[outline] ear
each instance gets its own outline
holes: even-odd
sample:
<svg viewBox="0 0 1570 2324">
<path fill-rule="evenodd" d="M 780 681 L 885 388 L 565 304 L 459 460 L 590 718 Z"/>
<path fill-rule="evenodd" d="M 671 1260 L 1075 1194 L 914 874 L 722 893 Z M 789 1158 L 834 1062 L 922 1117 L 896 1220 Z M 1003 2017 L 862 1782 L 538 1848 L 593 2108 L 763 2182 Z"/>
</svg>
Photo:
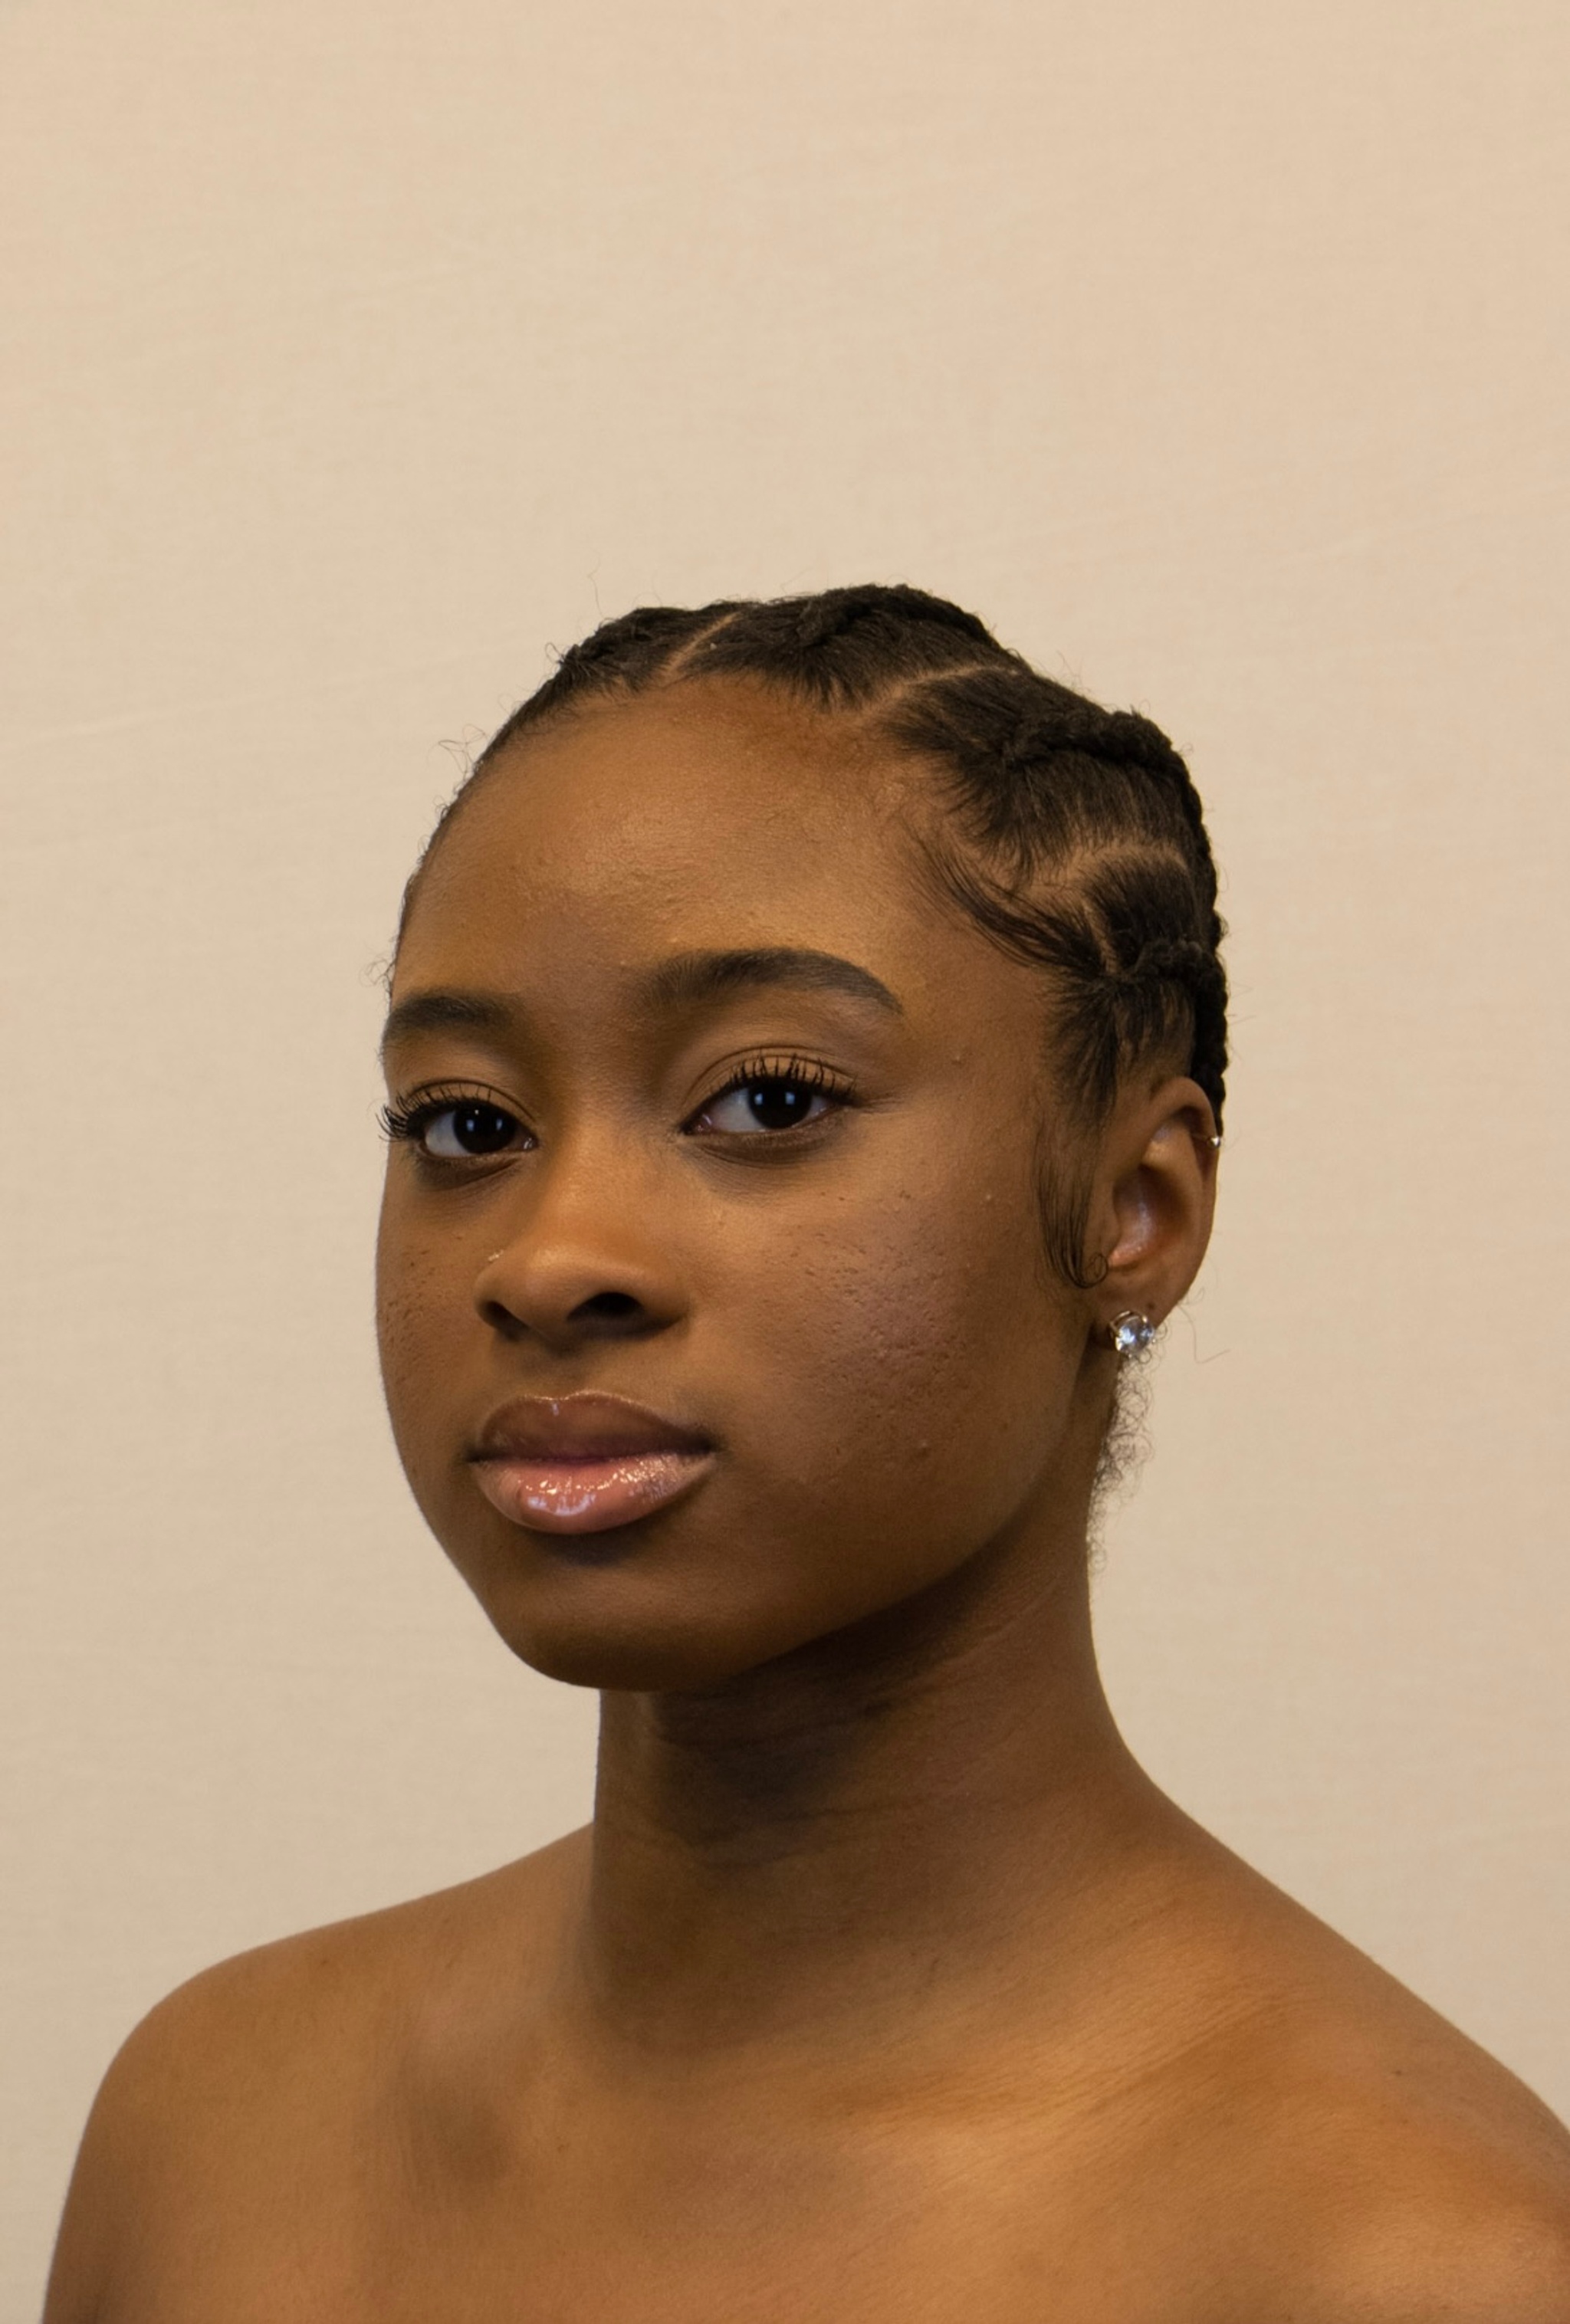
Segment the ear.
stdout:
<svg viewBox="0 0 1570 2324">
<path fill-rule="evenodd" d="M 1205 1253 L 1213 1222 L 1218 1145 L 1214 1111 L 1204 1092 L 1188 1077 L 1173 1077 L 1143 1095 L 1135 1088 L 1122 1100 L 1104 1139 L 1092 1218 L 1091 1249 L 1104 1256 L 1106 1268 L 1094 1293 L 1095 1323 L 1104 1328 L 1119 1314 L 1131 1309 L 1159 1324 L 1188 1291 Z"/>
</svg>

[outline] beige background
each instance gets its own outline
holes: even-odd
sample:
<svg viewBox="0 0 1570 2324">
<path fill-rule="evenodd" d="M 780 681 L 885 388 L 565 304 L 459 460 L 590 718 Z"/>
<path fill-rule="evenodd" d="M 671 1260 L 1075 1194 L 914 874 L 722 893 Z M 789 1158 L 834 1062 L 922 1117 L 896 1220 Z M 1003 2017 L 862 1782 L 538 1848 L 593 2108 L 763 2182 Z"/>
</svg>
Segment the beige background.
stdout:
<svg viewBox="0 0 1570 2324">
<path fill-rule="evenodd" d="M 215 1955 L 483 1868 L 580 1818 L 589 1789 L 593 1706 L 512 1665 L 420 1530 L 384 1434 L 368 1324 L 378 961 L 403 875 L 456 761 L 601 609 L 870 577 L 911 577 L 976 606 L 1048 668 L 1155 714 L 1193 755 L 1225 869 L 1237 999 L 1235 1097 L 1217 1249 L 1159 1376 L 1154 1463 L 1114 1526 L 1099 1603 L 1112 1688 L 1134 1742 L 1184 1803 L 1570 2108 L 1566 1504 L 1565 881 L 1566 14 L 1557 0 L 605 0 L 592 8 L 490 0 L 13 0 L 0 13 L 5 306 L 5 1512 L 0 2316 L 29 2317 L 78 2123 L 108 2052 L 154 1997 Z"/>
</svg>

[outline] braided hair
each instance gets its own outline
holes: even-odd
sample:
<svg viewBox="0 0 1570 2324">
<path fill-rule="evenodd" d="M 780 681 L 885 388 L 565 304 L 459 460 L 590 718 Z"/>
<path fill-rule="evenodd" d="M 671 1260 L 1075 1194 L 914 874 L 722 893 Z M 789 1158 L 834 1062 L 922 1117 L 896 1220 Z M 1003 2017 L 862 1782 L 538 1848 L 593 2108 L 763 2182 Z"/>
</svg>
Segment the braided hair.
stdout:
<svg viewBox="0 0 1570 2324">
<path fill-rule="evenodd" d="M 923 849 L 935 885 L 1010 954 L 1049 972 L 1054 1001 L 1054 1045 L 1067 1088 L 1092 1122 L 1106 1119 L 1124 1075 L 1155 1058 L 1175 1058 L 1206 1093 L 1220 1124 L 1227 1056 L 1226 996 L 1215 870 L 1200 803 L 1185 762 L 1161 731 L 1140 715 L 1106 710 L 1038 672 L 959 606 L 909 586 L 868 585 L 771 601 L 721 601 L 698 609 L 643 607 L 607 622 L 562 655 L 553 674 L 499 728 L 435 829 L 422 863 L 462 798 L 514 740 L 572 706 L 711 676 L 755 678 L 831 714 L 847 714 L 935 768 L 950 809 L 951 836 Z M 1084 1202 L 1044 1201 L 1049 1257 L 1065 1277 L 1083 1284 Z"/>
</svg>

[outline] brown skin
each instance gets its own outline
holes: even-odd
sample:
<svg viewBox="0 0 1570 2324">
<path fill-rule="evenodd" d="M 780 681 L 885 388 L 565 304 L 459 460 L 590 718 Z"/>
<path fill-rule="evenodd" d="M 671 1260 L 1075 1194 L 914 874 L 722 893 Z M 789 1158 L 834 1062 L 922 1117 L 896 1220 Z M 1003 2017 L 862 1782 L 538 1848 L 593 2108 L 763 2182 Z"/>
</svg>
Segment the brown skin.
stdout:
<svg viewBox="0 0 1570 2324">
<path fill-rule="evenodd" d="M 1104 1326 L 1122 1308 L 1169 1314 L 1204 1257 L 1214 1192 L 1211 1111 L 1196 1084 L 1159 1059 L 1130 1080 L 1108 1124 L 1087 1132 L 1048 1068 L 1048 994 L 931 897 L 910 836 L 935 813 L 927 774 L 839 721 L 714 681 L 577 715 L 529 738 L 468 798 L 426 871 L 400 953 L 392 998 L 451 988 L 505 1000 L 497 1029 L 417 1031 L 388 1052 L 395 1102 L 435 1083 L 490 1096 L 531 1133 L 494 1161 L 436 1170 L 406 1144 L 391 1156 L 379 1259 L 383 1357 L 398 1444 L 423 1512 L 508 1645 L 541 1670 L 607 1691 L 594 1827 L 464 1888 L 245 1956 L 182 1988 L 132 2036 L 94 2109 L 63 2227 L 47 2324 L 694 2323 L 694 2319 L 1117 2324 L 1564 2324 L 1570 2316 L 1570 2138 L 1510 2075 L 1188 1822 L 1133 1765 L 1108 1713 L 1091 1647 L 1085 1530 L 1116 1372 Z M 480 1496 L 465 1449 L 505 1397 L 579 1388 L 626 1394 L 712 1436 L 712 1472 L 672 1507 L 586 1545 L 520 1530 Z M 780 981 L 656 1006 L 645 981 L 673 956 L 742 946 L 808 947 L 870 970 L 900 1007 Z M 737 1060 L 816 1062 L 848 1093 L 798 1132 L 716 1131 L 706 1110 Z M 1043 1265 L 1036 1195 L 1042 1158 L 1088 1184 L 1094 1290 L 1057 1282 Z"/>
</svg>

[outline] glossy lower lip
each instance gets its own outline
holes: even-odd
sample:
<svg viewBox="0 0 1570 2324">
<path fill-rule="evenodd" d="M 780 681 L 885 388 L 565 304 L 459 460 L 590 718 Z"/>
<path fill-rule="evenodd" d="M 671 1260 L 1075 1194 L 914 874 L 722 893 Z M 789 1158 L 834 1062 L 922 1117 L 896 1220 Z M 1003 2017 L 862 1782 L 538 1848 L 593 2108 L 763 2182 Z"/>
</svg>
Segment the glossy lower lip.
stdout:
<svg viewBox="0 0 1570 2324">
<path fill-rule="evenodd" d="M 711 1451 L 669 1448 L 568 1458 L 514 1452 L 476 1460 L 473 1466 L 481 1492 L 503 1517 L 526 1529 L 558 1535 L 605 1532 L 633 1522 L 670 1504 L 706 1475 L 715 1458 Z"/>
</svg>

